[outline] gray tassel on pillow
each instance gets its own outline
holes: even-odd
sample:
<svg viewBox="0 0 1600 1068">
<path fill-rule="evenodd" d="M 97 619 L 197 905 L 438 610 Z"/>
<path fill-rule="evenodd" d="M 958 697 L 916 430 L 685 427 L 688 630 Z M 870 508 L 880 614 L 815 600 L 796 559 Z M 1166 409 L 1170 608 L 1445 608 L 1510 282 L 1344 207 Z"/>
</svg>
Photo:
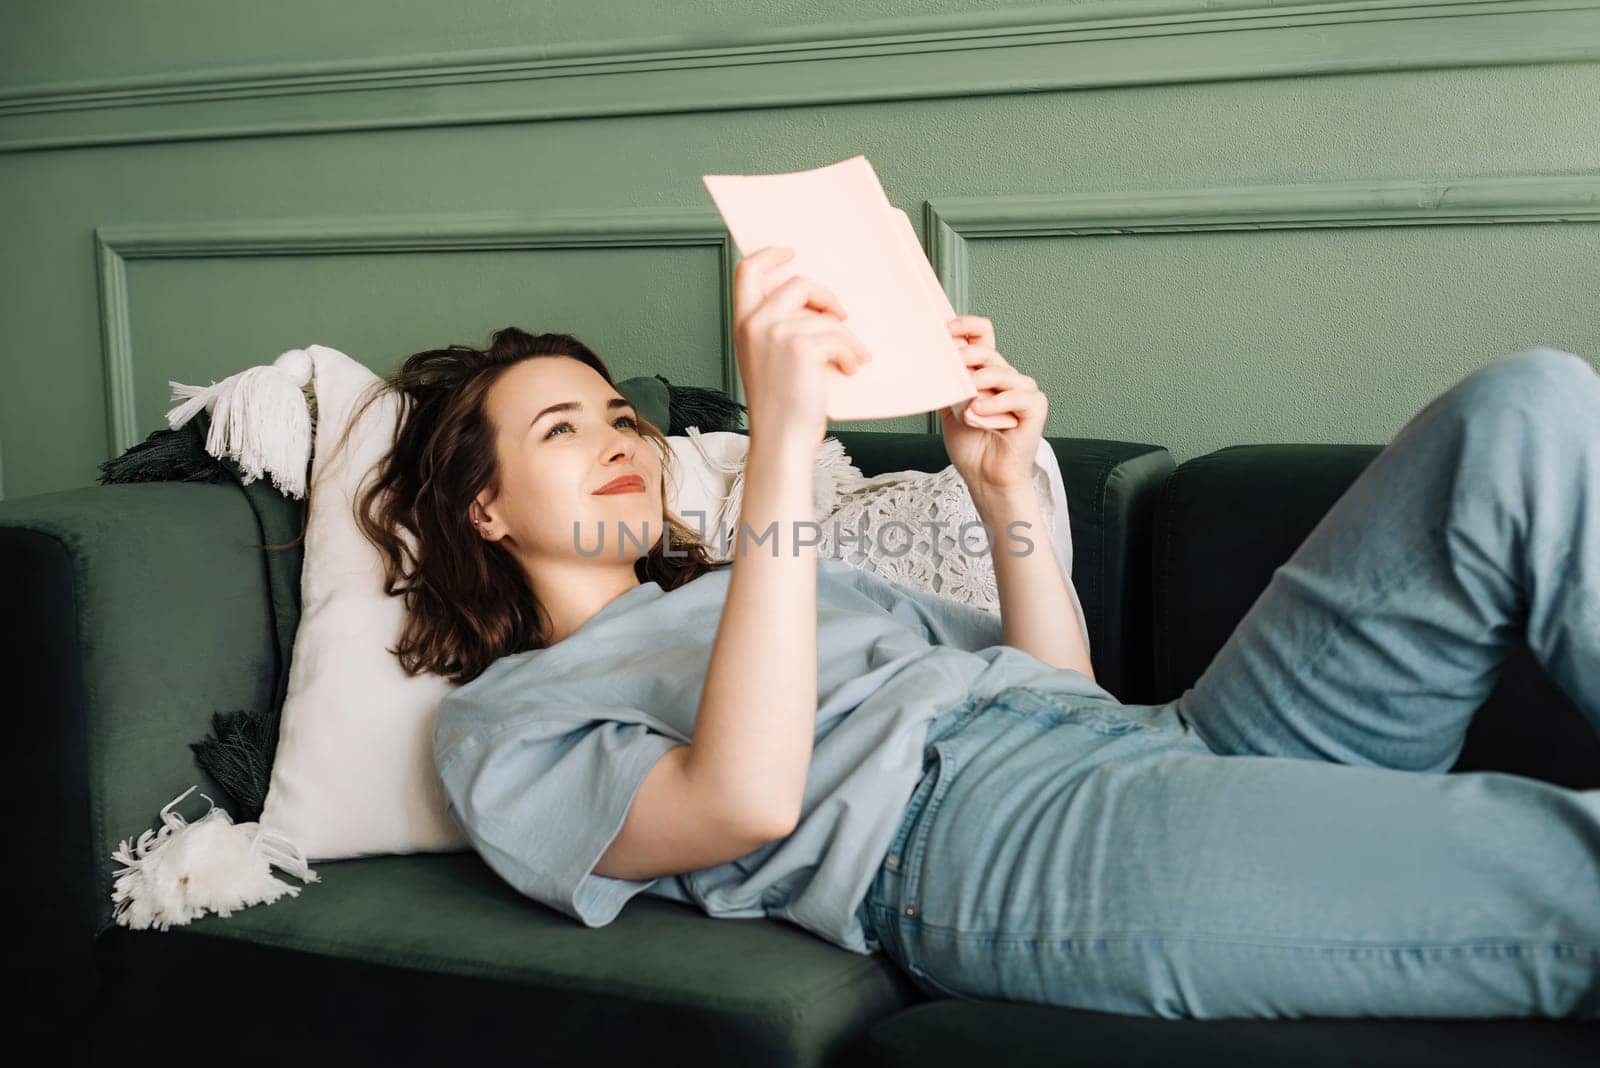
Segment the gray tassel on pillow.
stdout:
<svg viewBox="0 0 1600 1068">
<path fill-rule="evenodd" d="M 100 462 L 98 482 L 102 484 L 171 481 L 227 482 L 233 478 L 222 461 L 206 452 L 204 445 L 207 426 L 205 421 L 196 421 L 174 430 L 163 428 L 152 432 L 144 441 L 130 447 L 119 456 Z"/>
<path fill-rule="evenodd" d="M 667 386 L 669 398 L 669 421 L 668 436 L 685 436 L 688 427 L 696 426 L 705 432 L 742 430 L 743 415 L 747 413 L 747 407 L 731 398 L 722 390 L 710 387 L 672 385 L 664 376 L 658 374 L 654 376 Z"/>
<path fill-rule="evenodd" d="M 276 714 L 254 710 L 236 710 L 230 713 L 213 713 L 211 733 L 204 739 L 189 746 L 195 755 L 195 763 L 212 777 L 233 801 L 243 820 L 259 821 L 269 787 L 279 724 Z"/>
</svg>

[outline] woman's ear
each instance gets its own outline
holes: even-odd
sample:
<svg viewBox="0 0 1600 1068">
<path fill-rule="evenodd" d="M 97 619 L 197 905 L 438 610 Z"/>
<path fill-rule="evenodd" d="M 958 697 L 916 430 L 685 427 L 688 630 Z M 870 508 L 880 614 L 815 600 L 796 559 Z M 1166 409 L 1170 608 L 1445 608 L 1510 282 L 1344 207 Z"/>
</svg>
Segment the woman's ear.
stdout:
<svg viewBox="0 0 1600 1068">
<path fill-rule="evenodd" d="M 492 533 L 492 521 L 483 505 L 481 499 L 476 499 L 468 506 L 468 516 L 474 530 L 482 536 Z"/>
</svg>

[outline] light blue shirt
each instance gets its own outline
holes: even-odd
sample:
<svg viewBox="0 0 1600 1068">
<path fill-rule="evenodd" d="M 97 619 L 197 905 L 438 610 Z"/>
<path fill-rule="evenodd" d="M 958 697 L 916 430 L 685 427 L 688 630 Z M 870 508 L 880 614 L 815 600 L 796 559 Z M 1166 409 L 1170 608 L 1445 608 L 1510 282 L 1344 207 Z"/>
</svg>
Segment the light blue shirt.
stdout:
<svg viewBox="0 0 1600 1068">
<path fill-rule="evenodd" d="M 611 922 L 629 899 L 640 892 L 697 905 L 712 917 L 783 918 L 858 954 L 871 952 L 857 913 L 922 774 L 927 725 L 937 714 L 975 695 L 990 696 L 1014 684 L 1050 690 L 1093 704 L 1117 700 L 1079 671 L 1054 667 L 1002 641 L 1001 621 L 990 612 L 902 585 L 833 558 L 817 558 L 818 707 L 813 751 L 798 824 L 790 834 L 724 865 L 648 880 L 618 879 L 592 872 L 614 837 L 643 778 L 668 748 L 690 742 L 732 568 L 717 568 L 670 592 L 648 581 L 614 598 L 569 636 L 549 648 L 508 655 L 442 699 L 434 739 L 434 755 L 453 819 L 486 863 L 520 892 L 594 928 Z"/>
</svg>

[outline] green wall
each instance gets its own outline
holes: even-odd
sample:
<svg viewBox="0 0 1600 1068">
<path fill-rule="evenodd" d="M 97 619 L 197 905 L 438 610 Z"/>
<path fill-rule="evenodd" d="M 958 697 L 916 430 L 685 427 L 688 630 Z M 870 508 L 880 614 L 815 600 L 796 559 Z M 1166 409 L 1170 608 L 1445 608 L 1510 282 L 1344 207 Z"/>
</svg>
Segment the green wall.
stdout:
<svg viewBox="0 0 1600 1068">
<path fill-rule="evenodd" d="M 699 175 L 807 169 L 863 153 L 919 228 L 957 307 L 994 319 L 1001 353 L 1040 382 L 1052 401 L 1047 433 L 1165 443 L 1180 461 L 1234 442 L 1386 442 L 1426 400 L 1490 358 L 1541 343 L 1600 358 L 1600 3 L 1528 2 L 1278 4 L 1225 2 L 1018 4 L 998 13 L 975 3 L 795 3 L 783 7 L 719 2 L 612 5 L 396 2 L 8 2 L 0 11 L 0 322 L 7 332 L 0 395 L 0 489 L 10 497 L 93 484 L 96 463 L 164 424 L 172 380 L 204 384 L 311 342 L 333 346 L 385 372 L 411 352 L 454 342 L 481 345 L 501 325 L 578 333 L 623 377 L 644 373 L 733 388 L 725 291 L 734 256 Z M 840 428 L 922 429 L 922 417 Z"/>
</svg>

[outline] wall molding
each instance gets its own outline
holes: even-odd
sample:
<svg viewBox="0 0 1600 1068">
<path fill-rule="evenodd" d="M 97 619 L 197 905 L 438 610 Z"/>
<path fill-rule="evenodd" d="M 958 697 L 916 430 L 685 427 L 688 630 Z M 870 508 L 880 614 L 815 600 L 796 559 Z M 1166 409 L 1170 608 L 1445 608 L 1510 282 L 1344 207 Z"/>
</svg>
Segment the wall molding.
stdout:
<svg viewBox="0 0 1600 1068">
<path fill-rule="evenodd" d="M 1185 190 L 1144 190 L 969 198 L 934 198 L 923 203 L 929 260 L 959 315 L 971 311 L 970 242 L 987 239 L 1199 231 L 1328 228 L 1364 226 L 1600 222 L 1600 174 L 1583 174 L 1268 185 Z M 142 441 L 135 406 L 135 366 L 127 291 L 128 261 L 160 258 L 602 247 L 710 246 L 718 251 L 721 326 L 721 388 L 744 403 L 732 342 L 732 279 L 737 253 L 718 213 L 704 209 L 616 209 L 526 214 L 441 215 L 99 227 L 95 232 L 106 397 L 108 457 Z M 938 412 L 927 413 L 927 431 L 939 434 Z"/>
<path fill-rule="evenodd" d="M 941 198 L 925 201 L 924 218 L 930 260 L 958 315 L 971 313 L 970 242 L 988 239 L 1225 230 L 1250 230 L 1432 225 L 1600 222 L 1600 174 L 1539 176 L 1469 177 L 1439 180 L 1348 181 L 1327 183 L 970 198 Z M 928 431 L 939 433 L 938 412 L 929 413 Z"/>
<path fill-rule="evenodd" d="M 1087 0 L 1067 7 L 811 26 L 753 33 L 739 39 L 670 37 L 529 48 L 432 53 L 395 59 L 303 62 L 0 89 L 0 152 L 118 144 L 973 96 L 1103 87 L 1600 59 L 1600 0 L 1357 0 L 1288 4 L 1257 0 Z"/>
<path fill-rule="evenodd" d="M 94 230 L 106 400 L 108 457 L 113 457 L 142 440 L 135 404 L 136 367 L 126 278 L 130 260 L 359 253 L 584 248 L 647 248 L 669 246 L 708 246 L 718 251 L 722 322 L 722 388 L 743 403 L 733 348 L 731 326 L 731 300 L 735 250 L 718 213 L 707 209 L 617 209 L 518 214 L 434 215 L 264 221 L 241 220 L 207 224 L 103 226 Z"/>
</svg>

